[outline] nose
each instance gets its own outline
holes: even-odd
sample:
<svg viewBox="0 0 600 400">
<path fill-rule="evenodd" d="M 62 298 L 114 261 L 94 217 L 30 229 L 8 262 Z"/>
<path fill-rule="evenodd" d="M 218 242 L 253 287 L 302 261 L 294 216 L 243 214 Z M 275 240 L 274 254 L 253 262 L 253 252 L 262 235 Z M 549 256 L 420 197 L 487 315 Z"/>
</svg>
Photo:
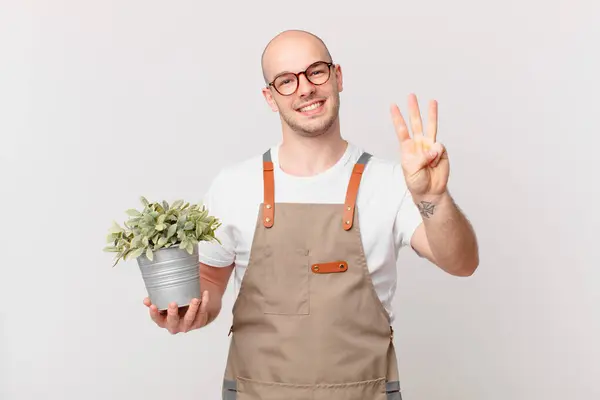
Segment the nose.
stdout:
<svg viewBox="0 0 600 400">
<path fill-rule="evenodd" d="M 308 80 L 304 74 L 301 74 L 298 78 L 298 87 L 297 91 L 299 96 L 306 96 L 312 94 L 316 90 L 315 85 L 314 85 Z"/>
</svg>

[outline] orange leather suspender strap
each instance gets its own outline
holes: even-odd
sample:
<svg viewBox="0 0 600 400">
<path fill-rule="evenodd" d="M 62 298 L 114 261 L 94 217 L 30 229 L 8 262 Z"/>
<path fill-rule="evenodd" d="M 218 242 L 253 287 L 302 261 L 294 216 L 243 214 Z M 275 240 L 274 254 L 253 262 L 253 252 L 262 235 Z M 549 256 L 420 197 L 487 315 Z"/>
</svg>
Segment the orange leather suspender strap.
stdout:
<svg viewBox="0 0 600 400">
<path fill-rule="evenodd" d="M 350 230 L 353 224 L 357 196 L 360 183 L 365 166 L 371 155 L 368 153 L 363 153 L 355 165 L 349 181 L 344 207 L 343 218 L 343 226 L 345 230 Z M 264 188 L 263 215 L 263 223 L 265 227 L 269 228 L 273 226 L 274 222 L 274 209 L 275 205 L 274 192 L 274 167 L 269 150 L 263 154 L 263 176 Z"/>
<path fill-rule="evenodd" d="M 365 166 L 371 155 L 365 152 L 361 156 L 354 167 L 349 182 L 344 206 L 343 219 L 343 228 L 347 230 L 351 229 L 353 223 L 358 192 L 359 187 Z"/>
<path fill-rule="evenodd" d="M 263 154 L 263 172 L 264 192 L 263 213 L 263 223 L 265 227 L 269 228 L 273 226 L 274 220 L 274 169 L 271 157 L 270 150 Z"/>
</svg>

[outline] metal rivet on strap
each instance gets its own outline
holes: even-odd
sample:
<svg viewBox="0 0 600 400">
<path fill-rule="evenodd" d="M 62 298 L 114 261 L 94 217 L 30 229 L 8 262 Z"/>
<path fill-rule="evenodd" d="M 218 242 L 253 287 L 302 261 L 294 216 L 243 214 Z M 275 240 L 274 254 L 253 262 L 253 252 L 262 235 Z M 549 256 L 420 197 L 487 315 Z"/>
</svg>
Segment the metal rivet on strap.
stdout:
<svg viewBox="0 0 600 400">
<path fill-rule="evenodd" d="M 266 218 L 265 219 L 266 222 L 270 222 L 271 219 L 268 217 Z"/>
<path fill-rule="evenodd" d="M 346 220 L 346 224 L 349 225 L 350 223 L 349 219 L 347 222 Z"/>
<path fill-rule="evenodd" d="M 344 264 L 340 264 L 339 267 L 341 269 L 345 268 L 344 267 Z"/>
<path fill-rule="evenodd" d="M 314 265 L 316 266 L 313 266 L 313 270 L 316 271 L 320 270 L 319 269 L 318 265 Z"/>
<path fill-rule="evenodd" d="M 351 209 L 350 205 L 349 207 L 348 205 L 347 210 L 350 211 Z"/>
<path fill-rule="evenodd" d="M 270 209 L 271 207 L 270 203 L 269 205 L 268 203 L 266 206 L 267 209 Z"/>
</svg>

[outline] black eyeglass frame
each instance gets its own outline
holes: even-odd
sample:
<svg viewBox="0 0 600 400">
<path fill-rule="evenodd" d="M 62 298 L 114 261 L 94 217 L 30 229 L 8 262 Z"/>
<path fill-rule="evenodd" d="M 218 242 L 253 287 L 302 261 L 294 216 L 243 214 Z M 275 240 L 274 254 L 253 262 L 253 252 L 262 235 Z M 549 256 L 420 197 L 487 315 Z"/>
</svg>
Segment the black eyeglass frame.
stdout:
<svg viewBox="0 0 600 400">
<path fill-rule="evenodd" d="M 303 71 L 297 73 L 289 72 L 282 73 L 276 76 L 272 81 L 267 84 L 267 88 L 272 87 L 274 88 L 276 92 L 283 96 L 289 96 L 294 94 L 298 90 L 300 78 L 300 75 L 304 75 L 309 82 L 314 85 L 317 86 L 323 85 L 329 81 L 331 77 L 331 67 L 336 64 L 332 62 L 321 61 L 317 61 L 310 65 Z M 296 76 L 296 86 L 294 90 L 288 94 L 283 94 L 275 87 L 274 82 L 280 77 L 287 74 L 291 74 Z M 323 64 L 327 65 L 328 69 L 328 75 L 327 79 L 323 82 L 318 84 L 312 82 L 310 78 L 308 77 L 307 72 L 310 69 L 319 64 Z"/>
</svg>

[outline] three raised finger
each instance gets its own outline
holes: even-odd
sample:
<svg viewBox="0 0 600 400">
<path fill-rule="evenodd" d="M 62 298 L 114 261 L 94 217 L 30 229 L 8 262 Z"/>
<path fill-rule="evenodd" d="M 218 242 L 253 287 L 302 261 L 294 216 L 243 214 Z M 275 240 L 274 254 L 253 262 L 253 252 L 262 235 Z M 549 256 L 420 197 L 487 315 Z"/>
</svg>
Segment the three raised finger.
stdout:
<svg viewBox="0 0 600 400">
<path fill-rule="evenodd" d="M 410 94 L 408 99 L 409 119 L 414 140 L 419 141 L 423 138 L 428 137 L 432 142 L 436 142 L 438 126 L 438 104 L 436 100 L 432 100 L 429 104 L 427 123 L 427 133 L 423 129 L 423 123 L 417 98 L 415 94 Z M 411 137 L 406 123 L 397 105 L 392 104 L 390 109 L 393 122 L 397 135 L 401 143 Z"/>
</svg>

